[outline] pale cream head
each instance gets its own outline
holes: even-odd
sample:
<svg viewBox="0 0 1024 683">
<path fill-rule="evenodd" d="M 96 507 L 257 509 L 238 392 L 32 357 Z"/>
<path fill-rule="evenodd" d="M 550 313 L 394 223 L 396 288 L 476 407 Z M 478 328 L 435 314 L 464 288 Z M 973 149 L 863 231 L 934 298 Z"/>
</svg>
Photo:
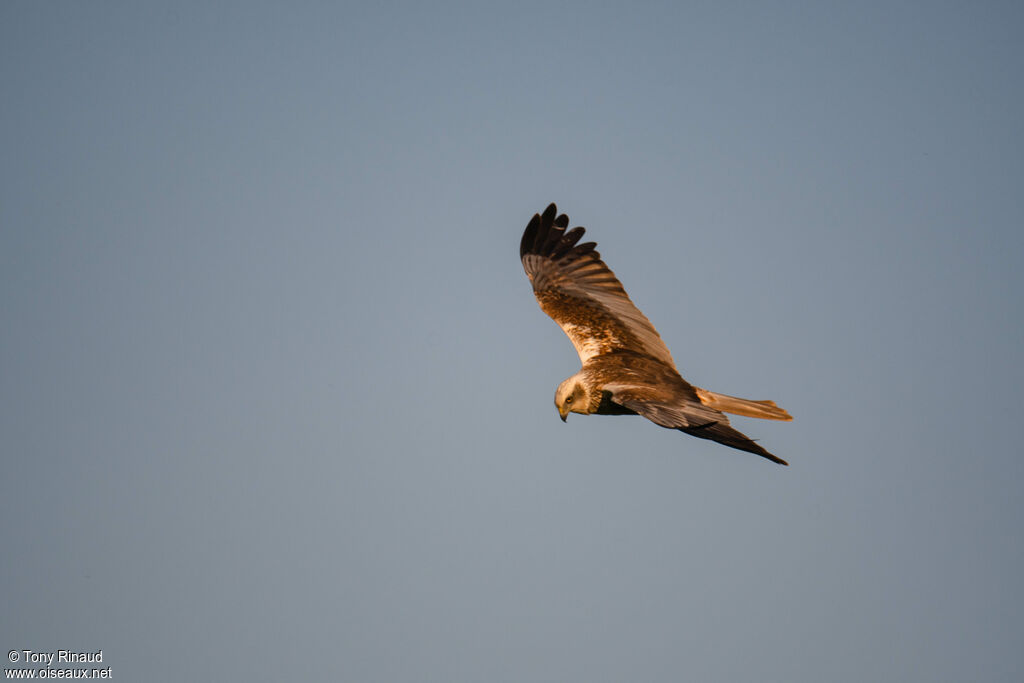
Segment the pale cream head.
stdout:
<svg viewBox="0 0 1024 683">
<path fill-rule="evenodd" d="M 589 414 L 589 394 L 582 380 L 581 373 L 577 373 L 563 381 L 557 388 L 555 396 L 555 404 L 561 418 L 565 422 L 569 412 L 574 412 L 582 414 Z"/>
</svg>

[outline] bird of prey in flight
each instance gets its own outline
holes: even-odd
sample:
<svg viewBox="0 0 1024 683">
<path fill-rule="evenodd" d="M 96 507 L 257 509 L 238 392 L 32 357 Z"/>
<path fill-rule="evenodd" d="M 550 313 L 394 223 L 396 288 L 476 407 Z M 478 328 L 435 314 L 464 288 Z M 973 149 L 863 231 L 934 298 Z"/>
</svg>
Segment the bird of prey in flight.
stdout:
<svg viewBox="0 0 1024 683">
<path fill-rule="evenodd" d="M 581 370 L 561 383 L 555 392 L 555 404 L 564 422 L 569 412 L 584 414 L 638 414 L 661 426 L 762 456 L 783 466 L 788 464 L 731 426 L 725 413 L 773 420 L 792 420 L 791 416 L 772 401 L 743 399 L 714 392 L 691 385 L 679 375 L 669 351 L 652 324 L 631 301 L 618 279 L 601 259 L 594 242 L 578 243 L 585 231 L 582 226 L 566 230 L 570 220 L 551 203 L 542 214 L 535 214 L 524 231 L 520 249 L 522 263 L 540 306 L 566 333 L 580 356 Z"/>
</svg>

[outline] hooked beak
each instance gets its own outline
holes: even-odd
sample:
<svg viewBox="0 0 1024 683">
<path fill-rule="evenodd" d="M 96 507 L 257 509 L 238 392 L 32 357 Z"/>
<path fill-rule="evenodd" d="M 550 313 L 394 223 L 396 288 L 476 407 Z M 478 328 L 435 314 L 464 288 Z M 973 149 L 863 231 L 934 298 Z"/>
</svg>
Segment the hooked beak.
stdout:
<svg viewBox="0 0 1024 683">
<path fill-rule="evenodd" d="M 568 409 L 564 406 L 558 406 L 558 410 L 560 417 L 563 422 L 567 422 Z"/>
</svg>

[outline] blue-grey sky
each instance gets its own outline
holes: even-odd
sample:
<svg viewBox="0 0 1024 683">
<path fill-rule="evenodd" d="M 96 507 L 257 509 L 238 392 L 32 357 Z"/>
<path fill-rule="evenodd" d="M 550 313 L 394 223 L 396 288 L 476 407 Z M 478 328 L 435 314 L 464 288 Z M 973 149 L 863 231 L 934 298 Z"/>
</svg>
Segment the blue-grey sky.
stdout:
<svg viewBox="0 0 1024 683">
<path fill-rule="evenodd" d="M 1024 41 L 1024 11 L 1014 2 L 858 3 L 227 3 L 4 2 L 0 7 L 0 545 L 0 648 L 100 650 L 118 680 L 558 681 L 1019 681 L 1024 673 L 1024 456 L 1020 443 L 1024 348 Z M 522 227 L 551 200 L 583 226 L 672 350 L 684 378 L 720 392 L 776 400 L 796 416 L 792 424 L 736 419 L 734 424 L 792 464 L 787 468 L 630 417 L 557 417 L 552 392 L 579 364 L 569 341 L 537 307 L 517 257 Z"/>
</svg>

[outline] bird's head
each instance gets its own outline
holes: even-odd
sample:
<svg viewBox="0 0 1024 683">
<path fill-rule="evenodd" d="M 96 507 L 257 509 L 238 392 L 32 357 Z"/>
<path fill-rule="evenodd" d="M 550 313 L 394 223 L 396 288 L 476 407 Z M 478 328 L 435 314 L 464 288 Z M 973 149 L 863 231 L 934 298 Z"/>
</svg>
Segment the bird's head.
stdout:
<svg viewBox="0 0 1024 683">
<path fill-rule="evenodd" d="M 564 380 L 557 388 L 555 396 L 555 405 L 563 422 L 565 422 L 570 411 L 582 414 L 588 414 L 592 412 L 589 408 L 590 400 L 589 393 L 579 373 Z"/>
</svg>

